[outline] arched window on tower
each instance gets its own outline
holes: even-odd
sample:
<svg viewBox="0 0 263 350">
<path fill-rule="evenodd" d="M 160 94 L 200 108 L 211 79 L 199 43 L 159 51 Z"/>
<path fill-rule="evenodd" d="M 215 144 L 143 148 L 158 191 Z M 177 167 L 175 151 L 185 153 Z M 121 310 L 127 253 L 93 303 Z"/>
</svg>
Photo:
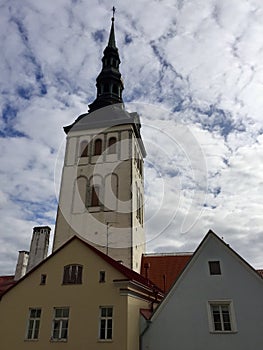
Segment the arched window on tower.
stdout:
<svg viewBox="0 0 263 350">
<path fill-rule="evenodd" d="M 106 93 L 110 92 L 110 87 L 108 83 L 105 83 L 104 86 L 104 92 Z"/>
<path fill-rule="evenodd" d="M 73 203 L 73 207 L 72 209 L 73 213 L 80 213 L 84 212 L 85 208 L 86 197 L 87 183 L 87 178 L 83 176 L 79 176 L 75 181 L 74 188 Z"/>
<path fill-rule="evenodd" d="M 104 206 L 108 209 L 106 210 L 115 211 L 117 210 L 118 198 L 118 178 L 117 174 L 111 173 L 113 174 L 108 174 L 105 179 L 105 187 Z"/>
<path fill-rule="evenodd" d="M 99 186 L 96 185 L 91 187 L 91 206 L 99 206 L 100 204 L 99 198 L 100 194 L 99 193 L 100 189 Z"/>
<path fill-rule="evenodd" d="M 110 137 L 108 143 L 108 153 L 111 154 L 115 154 L 116 152 L 116 144 L 117 140 L 116 137 Z"/>
<path fill-rule="evenodd" d="M 86 141 L 82 141 L 80 145 L 80 152 L 79 156 L 82 157 L 87 157 L 88 155 L 88 141 L 84 140 Z"/>
<path fill-rule="evenodd" d="M 102 140 L 100 139 L 96 139 L 94 143 L 94 155 L 101 155 L 102 151 Z"/>
<path fill-rule="evenodd" d="M 118 86 L 115 84 L 113 84 L 113 87 L 112 91 L 113 93 L 118 95 Z"/>
</svg>

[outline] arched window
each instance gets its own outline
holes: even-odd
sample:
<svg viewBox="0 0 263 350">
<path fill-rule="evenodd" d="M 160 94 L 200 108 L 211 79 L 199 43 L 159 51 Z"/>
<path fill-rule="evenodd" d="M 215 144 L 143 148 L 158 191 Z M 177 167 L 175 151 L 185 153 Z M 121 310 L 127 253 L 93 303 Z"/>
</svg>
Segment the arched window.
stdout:
<svg viewBox="0 0 263 350">
<path fill-rule="evenodd" d="M 118 86 L 115 84 L 114 83 L 112 91 L 113 93 L 118 94 Z"/>
<path fill-rule="evenodd" d="M 108 210 L 115 211 L 117 210 L 118 198 L 118 177 L 116 174 L 112 173 L 113 174 L 108 174 L 105 179 L 105 190 L 104 201 L 104 205 L 107 209 Z"/>
<path fill-rule="evenodd" d="M 116 152 L 116 137 L 110 137 L 109 141 L 108 142 L 108 153 L 111 154 L 117 153 Z"/>
<path fill-rule="evenodd" d="M 108 83 L 105 83 L 104 86 L 104 92 L 107 92 L 105 93 L 110 92 L 110 88 Z"/>
<path fill-rule="evenodd" d="M 87 157 L 88 155 L 88 142 L 86 141 L 82 141 L 80 145 L 80 157 Z"/>
<path fill-rule="evenodd" d="M 73 264 L 75 265 L 70 265 L 64 266 L 63 283 L 64 284 L 81 284 L 82 282 L 82 274 L 83 266 L 81 265 Z"/>
<path fill-rule="evenodd" d="M 92 186 L 91 189 L 91 206 L 98 206 L 100 205 L 99 196 L 99 188 L 100 190 L 99 186 Z"/>
<path fill-rule="evenodd" d="M 73 213 L 82 213 L 85 209 L 86 194 L 87 186 L 87 178 L 83 176 L 79 176 L 75 181 L 74 187 L 73 206 Z"/>
<path fill-rule="evenodd" d="M 101 155 L 102 151 L 102 140 L 100 139 L 96 139 L 94 145 L 94 155 Z"/>
</svg>

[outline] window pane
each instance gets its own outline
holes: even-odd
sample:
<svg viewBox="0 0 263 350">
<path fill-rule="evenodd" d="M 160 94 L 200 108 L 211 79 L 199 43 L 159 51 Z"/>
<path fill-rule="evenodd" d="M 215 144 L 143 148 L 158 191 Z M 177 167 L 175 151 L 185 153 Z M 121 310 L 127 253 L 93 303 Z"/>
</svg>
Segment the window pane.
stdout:
<svg viewBox="0 0 263 350">
<path fill-rule="evenodd" d="M 55 320 L 53 324 L 53 337 L 54 339 L 58 339 L 59 337 L 59 328 L 60 322 Z"/>
<path fill-rule="evenodd" d="M 39 325 L 40 321 L 38 320 L 36 320 L 35 323 L 35 327 L 34 334 L 33 338 L 36 339 L 38 338 L 39 329 Z"/>
<path fill-rule="evenodd" d="M 56 309 L 55 310 L 55 317 L 57 318 L 62 317 L 62 309 L 60 308 Z"/>
<path fill-rule="evenodd" d="M 63 310 L 62 308 L 62 317 L 68 318 L 69 316 L 69 309 L 68 308 L 64 308 Z"/>
<path fill-rule="evenodd" d="M 101 308 L 101 316 L 104 317 L 106 316 L 106 308 Z"/>
<path fill-rule="evenodd" d="M 220 261 L 209 261 L 209 267 L 211 276 L 212 275 L 219 275 L 221 274 Z"/>
<path fill-rule="evenodd" d="M 112 308 L 107 308 L 107 315 L 108 317 L 112 317 Z"/>
</svg>

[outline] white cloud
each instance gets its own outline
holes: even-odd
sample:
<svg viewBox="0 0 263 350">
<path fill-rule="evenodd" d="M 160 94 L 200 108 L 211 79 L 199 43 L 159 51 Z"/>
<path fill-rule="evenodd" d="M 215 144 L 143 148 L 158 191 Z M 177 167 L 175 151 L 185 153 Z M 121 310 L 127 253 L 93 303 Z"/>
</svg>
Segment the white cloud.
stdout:
<svg viewBox="0 0 263 350">
<path fill-rule="evenodd" d="M 132 6 L 124 2 L 116 2 L 115 31 L 122 63 L 120 69 L 124 77 L 124 98 L 134 103 L 129 110 L 138 110 L 142 116 L 143 134 L 149 155 L 146 164 L 147 215 L 152 218 L 147 224 L 149 249 L 194 250 L 208 229 L 212 228 L 252 263 L 262 267 L 262 194 L 263 185 L 262 166 L 263 142 L 262 138 L 263 82 L 262 5 L 260 0 L 231 0 L 164 1 L 134 0 Z M 74 121 L 78 115 L 87 111 L 87 106 L 95 97 L 95 80 L 101 68 L 102 52 L 107 42 L 111 15 L 109 2 L 92 0 L 88 5 L 83 1 L 28 1 L 2 4 L 0 18 L 1 75 L 0 104 L 2 109 L 1 128 L 1 195 L 0 202 L 1 232 L 0 273 L 13 273 L 17 250 L 28 249 L 33 226 L 40 224 L 53 225 L 56 211 L 56 198 L 54 172 L 59 173 L 56 163 L 59 150 L 65 139 L 62 127 Z M 180 128 L 181 123 L 191 133 L 187 136 Z M 187 233 L 183 233 L 182 224 L 191 227 Z M 160 237 L 150 241 L 165 227 Z M 205 164 L 198 162 L 202 153 Z"/>
</svg>

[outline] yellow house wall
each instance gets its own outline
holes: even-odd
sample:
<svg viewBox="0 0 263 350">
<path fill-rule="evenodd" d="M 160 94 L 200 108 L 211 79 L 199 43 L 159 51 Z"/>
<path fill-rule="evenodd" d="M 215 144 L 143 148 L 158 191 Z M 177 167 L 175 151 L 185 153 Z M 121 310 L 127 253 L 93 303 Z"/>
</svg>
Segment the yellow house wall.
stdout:
<svg viewBox="0 0 263 350">
<path fill-rule="evenodd" d="M 114 285 L 113 280 L 123 278 L 122 274 L 116 270 L 88 248 L 79 240 L 75 239 L 32 272 L 15 287 L 2 297 L 0 304 L 0 328 L 1 350 L 20 349 L 34 349 L 45 350 L 49 348 L 56 349 L 75 349 L 82 350 L 86 349 L 133 350 L 138 350 L 139 314 L 138 306 L 141 302 L 145 308 L 145 303 L 126 296 L 120 296 L 118 288 Z M 53 314 L 53 307 L 69 306 L 70 310 L 68 338 L 67 342 L 52 342 L 51 337 Z M 99 306 L 113 306 L 114 310 L 113 333 L 113 341 L 107 342 L 98 341 Z M 30 307 L 34 308 L 38 307 L 42 309 L 39 338 L 37 341 L 29 341 L 25 340 L 28 317 Z M 81 285 L 62 285 L 63 267 L 71 263 L 83 264 L 83 279 Z M 106 283 L 99 283 L 99 270 L 106 271 Z M 40 274 L 47 274 L 47 285 L 40 285 Z M 136 338 L 134 346 L 134 336 Z"/>
</svg>

